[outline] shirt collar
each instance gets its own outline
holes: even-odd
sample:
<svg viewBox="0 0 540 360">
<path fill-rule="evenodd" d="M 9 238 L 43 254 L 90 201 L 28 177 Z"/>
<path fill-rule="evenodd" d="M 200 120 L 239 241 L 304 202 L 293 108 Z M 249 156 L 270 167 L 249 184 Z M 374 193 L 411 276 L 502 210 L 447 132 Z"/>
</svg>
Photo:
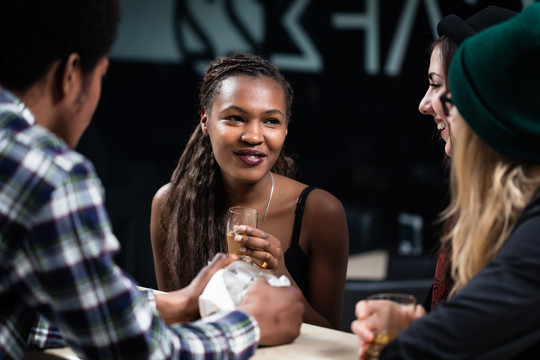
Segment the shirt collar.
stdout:
<svg viewBox="0 0 540 360">
<path fill-rule="evenodd" d="M 2 111 L 8 110 L 13 112 L 17 114 L 24 119 L 31 125 L 35 125 L 35 118 L 31 111 L 26 106 L 23 102 L 12 93 L 8 90 L 0 86 L 0 106 Z"/>
</svg>

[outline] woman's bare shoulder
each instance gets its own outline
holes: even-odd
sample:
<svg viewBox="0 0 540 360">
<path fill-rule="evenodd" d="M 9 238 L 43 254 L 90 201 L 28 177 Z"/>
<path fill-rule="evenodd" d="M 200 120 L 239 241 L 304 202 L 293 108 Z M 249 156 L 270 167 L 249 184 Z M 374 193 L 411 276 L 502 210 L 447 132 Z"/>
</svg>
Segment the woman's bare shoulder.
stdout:
<svg viewBox="0 0 540 360">
<path fill-rule="evenodd" d="M 338 215 L 344 214 L 344 209 L 340 200 L 331 193 L 321 188 L 317 187 L 311 191 L 306 201 L 306 212 L 310 211 L 310 210 L 316 213 L 334 213 Z M 279 178 L 280 183 L 287 191 L 291 198 L 298 199 L 303 190 L 307 188 L 309 185 L 287 177 L 277 175 Z"/>
<path fill-rule="evenodd" d="M 151 231 L 156 228 L 156 231 L 161 231 L 164 225 L 165 217 L 162 211 L 165 211 L 164 206 L 166 195 L 170 184 L 166 184 L 159 188 L 156 192 L 153 198 L 151 206 Z"/>
<path fill-rule="evenodd" d="M 339 199 L 329 192 L 321 188 L 317 188 L 312 190 L 306 200 L 302 224 L 301 238 L 308 239 L 311 253 L 320 252 L 326 252 L 333 248 L 338 244 L 344 249 L 340 251 L 346 251 L 345 245 L 348 244 L 348 231 L 346 215 L 344 207 Z M 341 259 L 343 254 L 339 254 Z"/>
<path fill-rule="evenodd" d="M 344 215 L 344 208 L 340 200 L 335 196 L 331 193 L 321 188 L 317 188 L 312 190 L 306 202 L 306 211 L 310 210 L 314 210 L 318 213 L 333 213 L 337 215 Z"/>
<path fill-rule="evenodd" d="M 291 197 L 298 198 L 300 194 L 308 185 L 294 179 L 281 175 L 273 174 L 275 180 L 276 188 L 278 187 L 286 194 Z"/>
<path fill-rule="evenodd" d="M 153 204 L 159 205 L 160 203 L 161 205 L 164 200 L 165 196 L 169 188 L 170 183 L 167 183 L 159 188 L 156 192 L 153 199 Z"/>
</svg>

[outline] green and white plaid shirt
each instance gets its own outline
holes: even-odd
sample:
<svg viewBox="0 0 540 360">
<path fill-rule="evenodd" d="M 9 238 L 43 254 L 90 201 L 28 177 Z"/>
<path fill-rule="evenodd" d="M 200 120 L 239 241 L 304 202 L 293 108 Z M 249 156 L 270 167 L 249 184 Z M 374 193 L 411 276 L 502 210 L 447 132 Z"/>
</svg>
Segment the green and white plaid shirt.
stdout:
<svg viewBox="0 0 540 360">
<path fill-rule="evenodd" d="M 48 346 L 51 334 L 58 338 L 58 332 L 51 332 L 45 319 L 51 320 L 58 328 L 67 344 L 82 357 L 90 359 L 134 358 L 169 359 L 214 359 L 247 358 L 254 353 L 259 336 L 259 330 L 254 319 L 242 311 L 223 313 L 197 322 L 166 326 L 157 315 L 151 293 L 145 294 L 138 290 L 134 281 L 114 263 L 113 256 L 119 249 L 119 243 L 112 233 L 109 218 L 104 206 L 103 188 L 90 161 L 71 149 L 60 139 L 42 127 L 36 125 L 32 114 L 13 94 L 0 87 L 0 358 L 20 358 L 30 346 Z M 33 327 L 40 317 L 39 327 Z"/>
</svg>

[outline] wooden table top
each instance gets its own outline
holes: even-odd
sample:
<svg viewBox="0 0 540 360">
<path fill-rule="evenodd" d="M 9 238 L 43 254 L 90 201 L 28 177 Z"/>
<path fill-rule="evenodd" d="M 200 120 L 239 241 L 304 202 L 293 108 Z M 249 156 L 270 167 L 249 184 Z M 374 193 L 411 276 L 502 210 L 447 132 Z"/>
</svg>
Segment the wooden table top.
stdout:
<svg viewBox="0 0 540 360">
<path fill-rule="evenodd" d="M 273 360 L 278 359 L 282 360 L 293 359 L 309 360 L 314 359 L 358 359 L 358 339 L 356 335 L 351 333 L 329 329 L 304 323 L 301 328 L 301 334 L 292 344 L 270 347 L 262 347 L 258 349 L 252 359 L 261 360 Z"/>
<path fill-rule="evenodd" d="M 356 335 L 346 332 L 329 329 L 304 323 L 301 327 L 301 334 L 293 343 L 285 345 L 266 347 L 260 347 L 251 359 L 260 360 L 268 359 L 274 360 L 278 359 L 282 360 L 293 359 L 309 360 L 314 359 L 358 359 L 358 341 Z M 58 359 L 79 360 L 77 356 L 70 348 L 62 348 L 58 349 L 50 349 L 43 352 L 33 352 L 25 354 L 24 360 L 42 359 Z"/>
</svg>

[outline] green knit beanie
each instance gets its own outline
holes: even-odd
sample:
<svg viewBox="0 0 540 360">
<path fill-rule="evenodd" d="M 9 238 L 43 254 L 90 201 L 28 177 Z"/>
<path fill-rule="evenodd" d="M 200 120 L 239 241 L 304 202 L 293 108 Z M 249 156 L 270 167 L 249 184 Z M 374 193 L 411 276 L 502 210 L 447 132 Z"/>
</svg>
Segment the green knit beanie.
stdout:
<svg viewBox="0 0 540 360">
<path fill-rule="evenodd" d="M 465 120 L 476 134 L 486 143 L 496 150 L 511 157 L 530 163 L 540 164 L 540 3 L 536 2 L 527 7 L 511 19 L 482 31 L 464 41 L 453 58 L 449 72 L 449 78 L 452 100 Z"/>
</svg>

